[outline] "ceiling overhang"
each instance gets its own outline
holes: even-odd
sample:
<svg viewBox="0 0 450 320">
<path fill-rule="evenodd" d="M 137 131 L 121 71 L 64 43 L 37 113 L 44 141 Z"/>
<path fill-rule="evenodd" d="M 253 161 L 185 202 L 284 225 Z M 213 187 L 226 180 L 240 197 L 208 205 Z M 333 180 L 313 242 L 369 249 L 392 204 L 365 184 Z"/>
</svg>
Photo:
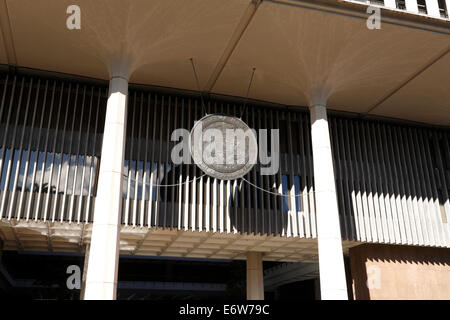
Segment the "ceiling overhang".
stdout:
<svg viewBox="0 0 450 320">
<path fill-rule="evenodd" d="M 361 5 L 332 1 L 249 1 L 238 0 L 148 1 L 140 0 L 76 1 L 81 10 L 81 30 L 70 30 L 66 28 L 67 8 L 74 1 L 30 0 L 15 1 L 0 0 L 0 63 L 108 80 L 112 65 L 118 61 L 125 61 L 130 68 L 130 81 L 134 83 L 191 90 L 197 90 L 189 59 L 193 57 L 199 78 L 201 90 L 219 94 L 241 97 L 245 96 L 252 68 L 256 70 L 249 98 L 291 106 L 306 106 L 324 100 L 330 109 L 397 118 L 437 125 L 450 126 L 450 22 L 383 10 L 380 30 L 369 30 L 366 26 L 367 15 Z"/>
</svg>

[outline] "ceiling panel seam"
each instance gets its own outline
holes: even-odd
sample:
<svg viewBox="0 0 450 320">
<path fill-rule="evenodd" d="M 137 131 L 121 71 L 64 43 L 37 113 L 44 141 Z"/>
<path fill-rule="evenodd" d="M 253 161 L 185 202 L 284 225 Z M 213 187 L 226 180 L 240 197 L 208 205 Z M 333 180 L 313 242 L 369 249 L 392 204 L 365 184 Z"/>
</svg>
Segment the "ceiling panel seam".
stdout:
<svg viewBox="0 0 450 320">
<path fill-rule="evenodd" d="M 441 52 L 434 58 L 429 62 L 428 62 L 421 68 L 411 76 L 404 81 L 398 86 L 395 88 L 384 97 L 376 103 L 370 108 L 365 112 L 361 113 L 364 114 L 368 114 L 372 112 L 384 102 L 387 100 L 404 87 L 409 83 L 420 75 L 441 59 L 447 54 L 448 54 L 450 50 L 450 46 L 449 46 L 445 48 L 443 52 Z"/>
<path fill-rule="evenodd" d="M 204 88 L 204 91 L 209 92 L 212 90 L 226 65 L 238 44 L 243 35 L 247 29 L 253 18 L 259 6 L 263 2 L 260 0 L 252 0 L 243 15 L 233 33 L 231 37 L 209 79 Z"/>
</svg>

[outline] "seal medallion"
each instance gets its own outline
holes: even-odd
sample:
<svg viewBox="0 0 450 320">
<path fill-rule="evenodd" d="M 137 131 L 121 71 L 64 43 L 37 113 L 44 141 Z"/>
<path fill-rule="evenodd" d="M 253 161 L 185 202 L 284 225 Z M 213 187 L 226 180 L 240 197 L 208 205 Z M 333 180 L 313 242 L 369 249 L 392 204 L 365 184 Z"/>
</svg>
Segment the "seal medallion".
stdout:
<svg viewBox="0 0 450 320">
<path fill-rule="evenodd" d="M 231 180 L 239 178 L 248 173 L 256 163 L 258 154 L 258 148 L 256 135 L 254 130 L 250 129 L 247 124 L 238 118 L 222 115 L 212 114 L 204 117 L 197 121 L 191 131 L 189 145 L 192 158 L 195 164 L 205 173 L 213 177 L 223 180 Z"/>
</svg>

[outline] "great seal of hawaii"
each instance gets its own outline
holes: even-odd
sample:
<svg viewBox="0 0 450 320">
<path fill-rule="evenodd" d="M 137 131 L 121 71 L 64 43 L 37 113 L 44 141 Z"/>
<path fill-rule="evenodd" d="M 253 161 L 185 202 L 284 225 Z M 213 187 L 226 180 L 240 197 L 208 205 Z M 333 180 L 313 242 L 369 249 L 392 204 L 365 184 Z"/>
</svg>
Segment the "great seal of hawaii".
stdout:
<svg viewBox="0 0 450 320">
<path fill-rule="evenodd" d="M 222 115 L 212 114 L 206 116 L 195 122 L 190 134 L 189 146 L 191 155 L 194 162 L 203 172 L 215 178 L 223 180 L 231 180 L 239 178 L 248 173 L 256 163 L 258 154 L 258 148 L 256 134 L 245 122 L 238 118 Z"/>
</svg>

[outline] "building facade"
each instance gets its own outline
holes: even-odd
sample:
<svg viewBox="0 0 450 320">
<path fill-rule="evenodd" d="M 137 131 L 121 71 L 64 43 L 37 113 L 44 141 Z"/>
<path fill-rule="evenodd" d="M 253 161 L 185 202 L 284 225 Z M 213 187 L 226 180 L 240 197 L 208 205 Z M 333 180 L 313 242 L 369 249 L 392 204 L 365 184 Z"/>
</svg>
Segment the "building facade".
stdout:
<svg viewBox="0 0 450 320">
<path fill-rule="evenodd" d="M 6 252 L 76 253 L 84 257 L 82 299 L 116 299 L 120 257 L 169 257 L 175 261 L 246 260 L 246 291 L 248 299 L 264 299 L 264 293 L 283 284 L 317 278 L 316 294 L 323 299 L 450 299 L 450 42 L 449 1 L 368 1 L 193 1 L 188 4 L 182 1 L 77 1 L 75 9 L 69 1 L 5 1 L 0 2 L 1 41 L 0 106 L 0 235 L 4 257 Z M 279 129 L 279 170 L 273 175 L 261 175 L 262 163 L 257 164 L 243 179 L 220 180 L 204 174 L 195 164 L 175 164 L 170 156 L 176 143 L 171 134 L 178 128 L 191 129 L 206 113 L 240 117 L 253 129 Z M 254 80 L 245 98 L 251 69 L 255 67 Z M 380 29 L 368 26 L 380 14 Z"/>
</svg>

